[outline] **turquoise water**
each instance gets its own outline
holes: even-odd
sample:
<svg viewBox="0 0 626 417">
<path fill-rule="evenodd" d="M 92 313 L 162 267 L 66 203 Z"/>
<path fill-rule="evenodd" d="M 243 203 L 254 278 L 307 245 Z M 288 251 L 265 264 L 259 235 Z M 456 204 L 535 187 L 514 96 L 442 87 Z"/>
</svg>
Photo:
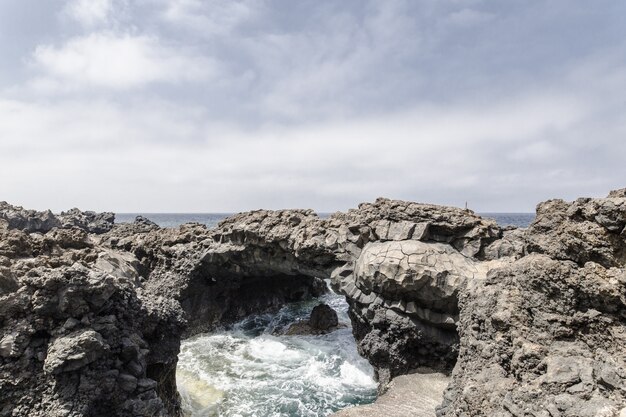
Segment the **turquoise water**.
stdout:
<svg viewBox="0 0 626 417">
<path fill-rule="evenodd" d="M 347 305 L 343 297 L 330 293 L 320 299 L 290 304 L 276 313 L 251 316 L 229 329 L 209 334 L 199 335 L 182 343 L 177 374 L 178 386 L 184 401 L 186 414 L 191 417 L 212 416 L 235 417 L 255 416 L 262 417 L 309 417 L 326 416 L 338 410 L 354 405 L 371 403 L 375 400 L 377 385 L 373 378 L 373 370 L 367 361 L 358 355 L 347 314 Z M 290 324 L 308 317 L 312 309 L 320 301 L 330 304 L 338 313 L 339 321 L 344 327 L 325 335 L 311 336 L 288 336 L 282 334 Z"/>
</svg>

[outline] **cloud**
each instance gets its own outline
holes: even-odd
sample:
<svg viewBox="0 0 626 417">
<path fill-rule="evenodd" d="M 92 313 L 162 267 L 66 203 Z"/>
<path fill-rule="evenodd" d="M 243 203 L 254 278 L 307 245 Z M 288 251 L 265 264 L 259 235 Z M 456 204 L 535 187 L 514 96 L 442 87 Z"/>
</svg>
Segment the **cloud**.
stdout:
<svg viewBox="0 0 626 417">
<path fill-rule="evenodd" d="M 48 84 L 39 80 L 40 85 L 62 85 L 70 88 L 81 85 L 121 89 L 140 87 L 157 82 L 179 82 L 200 80 L 210 78 L 215 70 L 214 63 L 208 58 L 195 56 L 182 50 L 164 45 L 155 37 L 141 35 L 119 34 L 111 32 L 99 32 L 85 36 L 73 38 L 59 47 L 45 45 L 37 47 L 33 55 L 34 64 L 42 70 Z"/>
<path fill-rule="evenodd" d="M 493 19 L 495 15 L 491 13 L 481 12 L 480 11 L 468 8 L 467 8 L 451 13 L 448 18 L 449 21 L 454 24 L 464 26 L 471 26 L 488 22 Z"/>
<path fill-rule="evenodd" d="M 2 185 L 3 198 L 38 208 L 49 206 L 57 210 L 75 205 L 90 209 L 128 211 L 233 211 L 256 208 L 311 207 L 324 211 L 347 208 L 382 195 L 396 198 L 461 206 L 468 199 L 472 208 L 486 211 L 531 210 L 536 202 L 554 195 L 556 182 L 560 196 L 573 197 L 593 190 L 605 191 L 626 172 L 610 161 L 626 151 L 624 144 L 615 143 L 610 147 L 612 131 L 585 120 L 592 110 L 584 96 L 545 93 L 516 97 L 479 106 L 469 102 L 443 106 L 419 106 L 398 112 L 369 117 L 288 126 L 270 125 L 250 131 L 235 125 L 214 123 L 205 109 L 140 98 L 122 108 L 112 101 L 61 101 L 36 104 L 19 101 L 0 101 L 0 176 L 19 179 Z M 595 151 L 589 151 L 587 137 L 608 135 Z M 588 166 L 580 166 L 580 153 L 590 158 Z M 596 161 L 608 161 L 606 168 Z"/>
<path fill-rule="evenodd" d="M 79 23 L 84 27 L 88 28 L 107 23 L 111 17 L 115 5 L 113 0 L 72 0 L 66 4 L 63 10 L 64 14 L 65 14 Z"/>
<path fill-rule="evenodd" d="M 80 206 L 87 209 L 133 211 L 229 211 L 258 208 L 311 207 L 324 211 L 346 208 L 382 196 L 463 206 L 466 200 L 476 210 L 531 210 L 537 201 L 557 196 L 602 195 L 626 178 L 624 102 L 622 91 L 626 90 L 626 34 L 620 19 L 626 6 L 571 6 L 565 1 L 496 3 L 477 0 L 296 2 L 287 7 L 279 0 L 202 1 L 198 0 L 72 1 L 61 13 L 73 21 L 54 21 L 22 44 L 10 44 L 15 58 L 0 61 L 0 70 L 12 84 L 0 84 L 0 177 L 15 179 L 0 182 L 0 198 L 35 208 Z M 0 6 L 0 46 L 6 48 L 8 39 L 23 40 L 27 35 L 9 37 L 2 17 L 12 15 Z"/>
<path fill-rule="evenodd" d="M 257 17 L 262 7 L 260 1 L 256 0 L 219 1 L 213 0 L 206 1 L 198 0 L 168 0 L 163 5 L 163 10 L 161 14 L 164 20 L 175 25 L 182 30 L 193 31 L 203 37 L 214 37 L 220 35 L 226 35 L 243 23 L 250 19 Z"/>
</svg>

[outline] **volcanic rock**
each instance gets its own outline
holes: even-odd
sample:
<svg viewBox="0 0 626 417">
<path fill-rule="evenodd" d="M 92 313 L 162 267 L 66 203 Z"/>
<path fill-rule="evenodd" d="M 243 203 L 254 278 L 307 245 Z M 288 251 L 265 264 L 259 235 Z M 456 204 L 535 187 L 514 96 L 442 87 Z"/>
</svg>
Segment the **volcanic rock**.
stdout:
<svg viewBox="0 0 626 417">
<path fill-rule="evenodd" d="M 73 210 L 57 215 L 0 204 L 0 416 L 179 416 L 181 411 L 175 376 L 181 338 L 231 323 L 251 314 L 280 308 L 287 302 L 320 295 L 327 289 L 324 279 L 330 279 L 333 288 L 346 296 L 358 350 L 375 368 L 382 393 L 393 379 L 424 366 L 452 376 L 437 412 L 439 416 L 614 416 L 626 409 L 626 329 L 626 195 L 617 190 L 604 199 L 552 200 L 538 205 L 536 219 L 528 229 L 505 229 L 464 209 L 383 199 L 322 219 L 311 210 L 252 211 L 230 217 L 211 230 L 197 223 L 162 229 L 148 221 L 114 225 L 114 215 Z M 318 309 L 322 328 L 336 321 L 324 307 Z"/>
</svg>

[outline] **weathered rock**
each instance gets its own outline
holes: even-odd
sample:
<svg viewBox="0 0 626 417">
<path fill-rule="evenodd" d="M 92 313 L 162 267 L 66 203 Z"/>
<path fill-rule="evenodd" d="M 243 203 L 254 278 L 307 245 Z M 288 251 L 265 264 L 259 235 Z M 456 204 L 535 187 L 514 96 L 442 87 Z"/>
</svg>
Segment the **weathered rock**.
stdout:
<svg viewBox="0 0 626 417">
<path fill-rule="evenodd" d="M 10 268 L 17 277 L 18 288 L 0 296 L 0 415 L 57 416 L 137 416 L 136 410 L 145 410 L 145 416 L 177 415 L 179 408 L 176 392 L 168 396 L 161 396 L 157 387 L 142 388 L 142 398 L 134 391 L 126 391 L 118 377 L 118 366 L 138 372 L 147 380 L 148 373 L 159 376 L 159 370 L 168 365 L 174 368 L 183 324 L 180 310 L 154 300 L 140 296 L 134 282 L 98 270 L 94 264 L 99 249 L 88 247 L 83 249 L 67 248 L 61 251 L 43 252 L 34 260 L 27 258 L 10 258 Z M 33 240 L 36 235 L 26 235 L 34 247 L 40 244 Z M 158 340 L 165 334 L 169 336 L 164 340 Z"/>
<path fill-rule="evenodd" d="M 626 332 L 624 326 L 626 275 L 623 268 L 607 268 L 590 261 L 581 268 L 575 262 L 556 260 L 542 254 L 531 254 L 501 268 L 491 270 L 486 281 L 477 281 L 461 297 L 461 308 L 459 329 L 461 345 L 452 383 L 447 390 L 444 403 L 438 412 L 438 416 L 527 414 L 540 415 L 547 409 L 552 415 L 575 416 L 614 415 L 626 402 L 626 392 L 614 386 L 622 386 L 626 377 L 626 365 L 623 347 L 626 342 Z M 603 371 L 612 368 L 614 373 Z"/>
<path fill-rule="evenodd" d="M 70 210 L 55 216 L 50 210 L 42 212 L 31 210 L 27 210 L 19 206 L 13 206 L 5 202 L 0 202 L 0 220 L 5 221 L 8 229 L 15 229 L 22 230 L 28 233 L 46 233 L 55 228 L 77 228 L 89 233 L 93 233 L 98 234 L 107 232 L 113 228 L 115 215 L 112 213 L 97 213 L 90 211 L 83 212 L 76 208 Z"/>
<path fill-rule="evenodd" d="M 60 221 L 53 215 L 51 211 L 40 212 L 33 210 L 27 210 L 17 206 L 13 206 L 5 202 L 0 202 L 0 219 L 6 220 L 8 229 L 16 229 L 23 230 L 29 233 L 36 232 L 41 232 L 45 233 L 55 227 L 60 226 Z"/>
<path fill-rule="evenodd" d="M 455 371 L 438 412 L 440 416 L 497 415 L 574 416 L 615 415 L 625 408 L 626 280 L 626 199 L 619 190 L 605 199 L 580 199 L 570 204 L 556 199 L 539 205 L 537 218 L 528 229 L 505 230 L 467 210 L 383 199 L 322 220 L 311 210 L 256 211 L 232 216 L 212 230 L 196 223 L 165 229 L 143 220 L 114 226 L 112 216 L 72 210 L 58 216 L 0 204 L 0 415 L 59 416 L 179 416 L 180 407 L 175 378 L 176 361 L 181 337 L 203 331 L 325 291 L 325 279 L 346 296 L 358 349 L 376 369 L 382 392 L 392 379 L 423 365 Z"/>
<path fill-rule="evenodd" d="M 152 228 L 156 228 L 160 227 L 157 224 L 146 217 L 139 215 L 133 220 L 135 224 L 147 226 Z"/>
<path fill-rule="evenodd" d="M 53 374 L 77 370 L 88 364 L 93 362 L 102 356 L 108 347 L 100 334 L 90 329 L 82 329 L 57 338 L 52 342 L 48 348 L 47 356 L 43 367 L 45 373 Z"/>
<path fill-rule="evenodd" d="M 617 198 L 595 199 L 581 198 L 572 203 L 567 203 L 562 200 L 551 200 L 538 205 L 536 218 L 527 231 L 526 236 L 528 243 L 528 252 L 544 253 L 555 259 L 562 260 L 571 260 L 582 266 L 587 262 L 592 261 L 607 267 L 624 265 L 626 261 L 626 240 L 623 233 L 626 222 L 626 198 Z"/>
<path fill-rule="evenodd" d="M 14 291 L 18 288 L 18 284 L 13 275 L 11 270 L 5 266 L 0 266 L 0 296 Z"/>
<path fill-rule="evenodd" d="M 526 229 L 515 228 L 513 229 L 503 231 L 502 238 L 495 241 L 484 248 L 484 258 L 487 260 L 493 260 L 506 257 L 519 258 L 525 255 L 526 243 Z"/>
<path fill-rule="evenodd" d="M 66 228 L 76 227 L 90 233 L 99 234 L 107 232 L 113 228 L 115 217 L 114 213 L 107 212 L 103 213 L 98 213 L 91 211 L 82 212 L 77 207 L 57 215 L 61 223 L 61 227 Z"/>
</svg>

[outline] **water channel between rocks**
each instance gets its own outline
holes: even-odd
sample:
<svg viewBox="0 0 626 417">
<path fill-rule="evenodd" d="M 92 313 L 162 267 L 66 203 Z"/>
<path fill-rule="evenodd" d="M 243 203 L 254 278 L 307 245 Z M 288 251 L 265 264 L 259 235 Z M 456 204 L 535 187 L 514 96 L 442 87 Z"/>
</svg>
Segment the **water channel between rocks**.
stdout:
<svg viewBox="0 0 626 417">
<path fill-rule="evenodd" d="M 373 378 L 373 369 L 366 360 L 358 355 L 347 312 L 347 304 L 342 296 L 331 292 L 319 298 L 287 305 L 277 312 L 251 316 L 226 330 L 196 336 L 182 342 L 177 373 L 177 382 L 183 401 L 186 416 L 193 417 L 215 416 L 232 417 L 240 416 L 277 417 L 313 417 L 329 415 L 338 410 L 354 405 L 372 403 L 376 398 L 376 383 Z M 320 302 L 328 304 L 336 310 L 339 316 L 340 328 L 325 335 L 288 336 L 282 334 L 290 324 L 308 318 L 312 308 Z"/>
</svg>

